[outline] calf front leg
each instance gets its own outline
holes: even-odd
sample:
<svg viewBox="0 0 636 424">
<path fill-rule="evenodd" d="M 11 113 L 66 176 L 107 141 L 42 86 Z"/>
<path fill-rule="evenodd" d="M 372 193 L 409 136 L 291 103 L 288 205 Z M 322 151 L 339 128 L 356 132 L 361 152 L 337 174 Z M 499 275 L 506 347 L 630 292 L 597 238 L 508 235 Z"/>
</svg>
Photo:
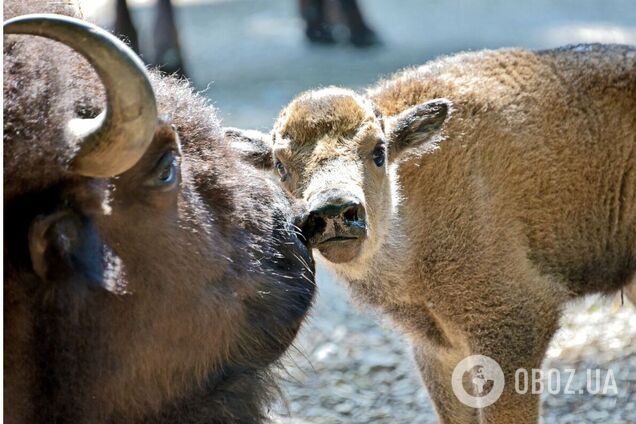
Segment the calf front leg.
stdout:
<svg viewBox="0 0 636 424">
<path fill-rule="evenodd" d="M 464 357 L 469 355 L 464 352 L 438 348 L 427 343 L 416 343 L 413 350 L 416 362 L 419 368 L 422 380 L 434 405 L 441 424 L 463 424 L 479 422 L 479 411 L 460 402 L 458 398 L 454 393 L 452 386 L 452 374 L 454 366 Z"/>
<path fill-rule="evenodd" d="M 540 395 L 530 393 L 517 393 L 515 389 L 515 372 L 522 367 L 530 373 L 532 369 L 540 369 L 545 352 L 557 326 L 564 294 L 558 285 L 553 285 L 546 281 L 529 281 L 525 284 L 510 283 L 503 285 L 493 283 L 491 287 L 481 284 L 463 288 L 465 296 L 456 297 L 429 313 L 435 318 L 444 343 L 426 336 L 414 337 L 414 352 L 423 379 L 442 423 L 492 423 L 496 424 L 519 423 L 536 423 L 539 417 Z M 460 401 L 453 387 L 453 372 L 463 359 L 473 355 L 481 355 L 494 359 L 500 368 L 500 374 L 494 373 L 477 358 L 473 358 L 459 375 L 464 392 L 477 401 L 475 405 L 468 405 Z M 492 405 L 483 405 L 491 391 L 495 389 L 499 376 L 503 377 L 503 389 Z"/>
</svg>

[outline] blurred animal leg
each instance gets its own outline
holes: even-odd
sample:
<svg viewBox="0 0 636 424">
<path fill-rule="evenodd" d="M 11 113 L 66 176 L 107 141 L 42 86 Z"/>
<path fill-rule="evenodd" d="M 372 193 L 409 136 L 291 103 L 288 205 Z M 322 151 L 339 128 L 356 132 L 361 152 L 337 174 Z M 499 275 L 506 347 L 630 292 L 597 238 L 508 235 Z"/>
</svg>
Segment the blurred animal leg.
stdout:
<svg viewBox="0 0 636 424">
<path fill-rule="evenodd" d="M 116 0 L 116 17 L 114 30 L 115 34 L 127 42 L 136 53 L 139 53 L 139 45 L 137 32 L 134 26 L 126 0 Z"/>
<path fill-rule="evenodd" d="M 339 0 L 347 25 L 350 30 L 350 42 L 357 47 L 368 47 L 380 44 L 380 40 L 376 33 L 368 26 L 363 17 L 356 0 Z"/>
<path fill-rule="evenodd" d="M 173 6 L 169 0 L 159 0 L 157 7 L 157 15 L 154 28 L 154 44 L 155 58 L 154 63 L 158 65 L 161 70 L 169 74 L 176 74 L 183 77 L 187 77 L 187 73 L 183 61 L 175 19 Z"/>
<path fill-rule="evenodd" d="M 330 44 L 335 42 L 330 26 L 327 21 L 326 14 L 326 7 L 325 0 L 300 0 L 299 3 L 301 15 L 306 24 L 306 28 L 305 33 L 309 41 L 315 43 L 323 43 Z"/>
</svg>

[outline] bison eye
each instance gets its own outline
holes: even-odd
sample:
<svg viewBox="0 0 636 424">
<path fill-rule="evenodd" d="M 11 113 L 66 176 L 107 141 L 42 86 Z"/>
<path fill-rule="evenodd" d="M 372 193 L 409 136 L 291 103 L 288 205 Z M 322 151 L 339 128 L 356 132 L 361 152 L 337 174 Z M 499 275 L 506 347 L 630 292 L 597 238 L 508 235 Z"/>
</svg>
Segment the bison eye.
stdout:
<svg viewBox="0 0 636 424">
<path fill-rule="evenodd" d="M 375 164 L 377 167 L 381 167 L 384 165 L 386 157 L 386 153 L 384 145 L 379 145 L 377 146 L 376 146 L 373 152 L 373 160 Z"/>
<path fill-rule="evenodd" d="M 155 168 L 152 180 L 152 184 L 159 187 L 165 187 L 170 186 L 176 182 L 178 174 L 178 158 L 173 150 L 164 154 L 158 162 Z"/>
<path fill-rule="evenodd" d="M 280 177 L 281 181 L 286 181 L 288 177 L 288 174 L 286 169 L 284 165 L 278 160 L 276 160 L 275 165 L 276 170 L 277 170 Z"/>
</svg>

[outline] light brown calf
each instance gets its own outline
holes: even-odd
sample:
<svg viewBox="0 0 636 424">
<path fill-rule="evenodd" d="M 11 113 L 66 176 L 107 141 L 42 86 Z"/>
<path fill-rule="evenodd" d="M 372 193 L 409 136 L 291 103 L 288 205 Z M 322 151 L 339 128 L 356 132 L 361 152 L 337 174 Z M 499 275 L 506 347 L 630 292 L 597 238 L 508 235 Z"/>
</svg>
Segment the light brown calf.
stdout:
<svg viewBox="0 0 636 424">
<path fill-rule="evenodd" d="M 612 293 L 625 286 L 636 272 L 636 48 L 625 46 L 583 45 L 548 51 L 502 50 L 462 54 L 441 59 L 400 73 L 361 94 L 332 87 L 302 94 L 283 110 L 270 137 L 234 134 L 238 147 L 249 145 L 251 159 L 275 166 L 287 191 L 309 203 L 311 212 L 304 220 L 303 230 L 313 246 L 349 284 L 358 298 L 383 310 L 410 338 L 424 380 L 443 423 L 534 423 L 539 418 L 539 395 L 514 393 L 514 370 L 540 368 L 548 344 L 557 327 L 561 308 L 568 300 L 590 293 Z M 488 355 L 502 366 L 506 384 L 500 399 L 489 407 L 473 409 L 459 402 L 451 389 L 451 374 L 458 361 L 472 354 Z"/>
</svg>

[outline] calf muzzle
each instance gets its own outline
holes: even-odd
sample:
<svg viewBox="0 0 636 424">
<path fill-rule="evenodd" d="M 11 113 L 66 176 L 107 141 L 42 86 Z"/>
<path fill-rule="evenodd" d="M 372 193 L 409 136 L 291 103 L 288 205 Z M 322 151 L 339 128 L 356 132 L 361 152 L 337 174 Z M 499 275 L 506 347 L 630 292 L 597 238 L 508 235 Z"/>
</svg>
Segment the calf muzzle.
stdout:
<svg viewBox="0 0 636 424">
<path fill-rule="evenodd" d="M 317 194 L 310 203 L 310 212 L 298 222 L 303 235 L 311 247 L 316 248 L 328 259 L 334 262 L 345 262 L 357 255 L 360 245 L 366 237 L 366 214 L 365 209 L 361 201 L 355 197 L 345 192 L 337 190 L 331 190 Z"/>
</svg>

